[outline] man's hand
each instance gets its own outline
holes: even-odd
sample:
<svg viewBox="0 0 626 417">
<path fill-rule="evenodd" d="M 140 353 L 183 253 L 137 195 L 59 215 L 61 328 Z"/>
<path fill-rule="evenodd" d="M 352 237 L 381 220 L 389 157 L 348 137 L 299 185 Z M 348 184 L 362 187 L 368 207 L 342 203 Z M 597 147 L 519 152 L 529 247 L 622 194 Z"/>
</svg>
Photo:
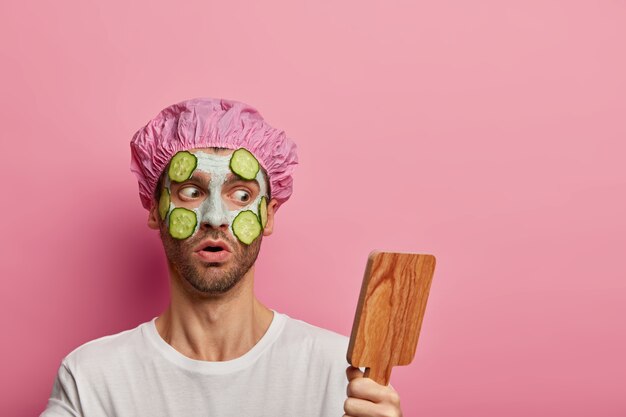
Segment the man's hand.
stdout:
<svg viewBox="0 0 626 417">
<path fill-rule="evenodd" d="M 358 368 L 350 366 L 345 370 L 349 381 L 347 389 L 347 398 L 344 404 L 345 417 L 402 417 L 402 412 L 400 406 L 400 399 L 399 395 L 391 385 L 385 386 L 377 383 L 373 380 L 368 378 L 363 378 L 363 372 Z"/>
</svg>

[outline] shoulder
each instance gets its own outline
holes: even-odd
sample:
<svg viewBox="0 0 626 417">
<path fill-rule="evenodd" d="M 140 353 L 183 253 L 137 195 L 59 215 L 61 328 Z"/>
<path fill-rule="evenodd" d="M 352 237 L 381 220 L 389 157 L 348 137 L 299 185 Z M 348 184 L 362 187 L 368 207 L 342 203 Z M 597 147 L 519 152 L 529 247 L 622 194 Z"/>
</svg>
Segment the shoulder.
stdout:
<svg viewBox="0 0 626 417">
<path fill-rule="evenodd" d="M 345 387 L 348 383 L 346 375 L 347 361 L 347 353 L 349 342 L 348 337 L 333 331 L 314 325 L 302 320 L 292 318 L 287 316 L 279 344 L 280 354 L 276 355 L 280 360 L 290 370 L 290 376 L 296 380 L 300 378 L 307 381 L 302 384 L 312 384 L 314 391 L 326 393 L 323 401 L 326 407 L 333 407 L 337 410 L 341 410 L 345 394 Z"/>
<path fill-rule="evenodd" d="M 319 353 L 325 353 L 329 355 L 335 356 L 339 354 L 345 359 L 346 354 L 349 341 L 348 337 L 328 329 L 322 328 L 299 319 L 296 319 L 285 315 L 285 321 L 283 337 L 288 344 L 297 345 L 310 349 Z"/>
<path fill-rule="evenodd" d="M 136 353 L 142 342 L 142 335 L 143 327 L 151 322 L 139 324 L 137 327 L 97 338 L 80 345 L 66 355 L 62 362 L 62 364 L 75 374 L 78 370 L 87 371 L 92 369 L 105 367 L 117 363 L 122 363 L 124 358 L 132 358 Z"/>
</svg>

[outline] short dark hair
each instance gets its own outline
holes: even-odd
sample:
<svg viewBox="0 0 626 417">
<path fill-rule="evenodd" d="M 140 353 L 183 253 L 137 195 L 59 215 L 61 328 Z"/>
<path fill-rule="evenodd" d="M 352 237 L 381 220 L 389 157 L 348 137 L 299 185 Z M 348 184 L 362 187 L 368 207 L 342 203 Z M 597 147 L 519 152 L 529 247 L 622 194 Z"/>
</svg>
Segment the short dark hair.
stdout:
<svg viewBox="0 0 626 417">
<path fill-rule="evenodd" d="M 156 203 L 157 207 L 161 196 L 162 188 L 166 173 L 168 172 L 169 162 L 162 172 L 159 178 L 155 189 L 153 193 L 153 198 Z M 263 175 L 268 187 L 268 203 L 271 199 L 271 186 L 268 175 L 266 171 L 263 167 L 259 167 Z M 226 150 L 230 150 L 230 148 L 214 147 L 209 148 L 217 151 Z"/>
</svg>

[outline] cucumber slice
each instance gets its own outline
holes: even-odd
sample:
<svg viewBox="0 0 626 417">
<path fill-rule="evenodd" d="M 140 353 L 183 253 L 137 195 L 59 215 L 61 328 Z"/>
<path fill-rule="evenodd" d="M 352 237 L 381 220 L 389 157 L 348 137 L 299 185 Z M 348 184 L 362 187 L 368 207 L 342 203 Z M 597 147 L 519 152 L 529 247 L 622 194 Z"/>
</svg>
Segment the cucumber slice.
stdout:
<svg viewBox="0 0 626 417">
<path fill-rule="evenodd" d="M 169 212 L 170 200 L 170 196 L 168 188 L 163 188 L 160 198 L 159 202 L 159 206 L 158 208 L 160 216 L 162 220 L 165 220 L 168 210 Z"/>
<path fill-rule="evenodd" d="M 261 224 L 257 215 L 252 210 L 245 210 L 238 214 L 233 221 L 232 226 L 234 235 L 244 244 L 248 245 L 260 235 L 262 230 Z"/>
<path fill-rule="evenodd" d="M 171 236 L 178 239 L 185 239 L 192 235 L 195 229 L 197 222 L 196 212 L 182 207 L 175 207 L 170 214 L 169 223 L 169 231 Z"/>
<path fill-rule="evenodd" d="M 267 221 L 267 201 L 266 197 L 262 197 L 258 207 L 259 216 L 261 223 L 262 228 L 264 229 L 266 225 Z"/>
<path fill-rule="evenodd" d="M 190 178 L 197 165 L 197 160 L 196 156 L 187 151 L 179 151 L 172 157 L 168 171 L 169 178 L 173 181 L 178 182 L 184 181 Z"/>
<path fill-rule="evenodd" d="M 244 179 L 249 180 L 255 179 L 260 168 L 259 162 L 257 160 L 246 148 L 239 148 L 232 153 L 229 166 L 232 172 Z"/>
</svg>

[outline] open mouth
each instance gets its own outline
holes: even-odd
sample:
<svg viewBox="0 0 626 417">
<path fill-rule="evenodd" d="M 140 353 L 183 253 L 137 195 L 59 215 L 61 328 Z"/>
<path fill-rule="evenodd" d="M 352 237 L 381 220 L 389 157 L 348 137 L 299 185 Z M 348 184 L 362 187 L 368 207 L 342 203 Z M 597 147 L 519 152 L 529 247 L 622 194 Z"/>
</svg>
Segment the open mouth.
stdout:
<svg viewBox="0 0 626 417">
<path fill-rule="evenodd" d="M 216 239 L 207 239 L 202 242 L 196 246 L 194 250 L 198 253 L 203 253 L 207 254 L 212 253 L 221 253 L 219 252 L 227 253 L 230 251 L 229 247 L 224 241 Z"/>
<path fill-rule="evenodd" d="M 227 262 L 232 255 L 230 252 L 229 247 L 226 243 L 218 240 L 206 240 L 196 247 L 195 255 L 204 262 L 208 262 L 211 267 Z"/>
<path fill-rule="evenodd" d="M 203 247 L 202 251 L 211 252 L 219 252 L 224 250 L 224 248 L 217 246 L 208 246 L 204 248 Z"/>
</svg>

